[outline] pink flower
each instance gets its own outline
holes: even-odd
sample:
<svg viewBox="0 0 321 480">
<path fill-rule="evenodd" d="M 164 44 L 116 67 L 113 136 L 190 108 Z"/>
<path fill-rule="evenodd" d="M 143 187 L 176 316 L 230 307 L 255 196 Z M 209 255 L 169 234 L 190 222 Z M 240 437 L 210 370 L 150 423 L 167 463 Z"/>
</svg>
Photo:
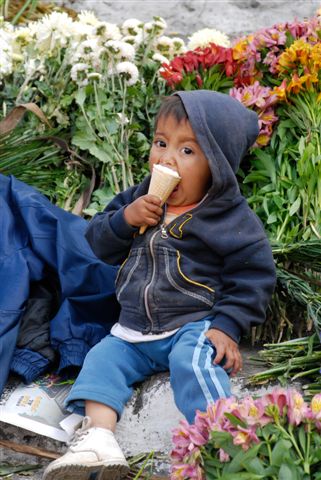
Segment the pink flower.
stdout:
<svg viewBox="0 0 321 480">
<path fill-rule="evenodd" d="M 285 412 L 285 409 L 287 405 L 287 393 L 286 389 L 279 387 L 275 387 L 271 392 L 266 394 L 262 397 L 262 401 L 264 402 L 265 406 L 272 405 L 270 404 L 277 406 L 279 413 L 282 417 Z"/>
<path fill-rule="evenodd" d="M 204 479 L 204 475 L 199 465 L 181 464 L 177 464 L 179 465 L 173 465 L 171 469 L 171 473 L 170 478 L 173 480 L 183 480 L 187 478 L 193 480 L 202 480 Z"/>
<path fill-rule="evenodd" d="M 311 409 L 313 417 L 314 418 L 318 420 L 321 420 L 321 393 L 319 393 L 314 396 L 311 401 Z"/>
<path fill-rule="evenodd" d="M 232 432 L 233 438 L 233 443 L 236 445 L 241 445 L 244 450 L 246 450 L 250 447 L 251 443 L 259 443 L 260 441 L 256 434 L 256 432 L 255 427 L 246 428 L 238 427 L 238 430 L 234 432 L 234 435 Z"/>
<path fill-rule="evenodd" d="M 260 399 L 255 400 L 250 396 L 246 396 L 240 403 L 238 408 L 238 412 L 234 409 L 232 413 L 238 417 L 246 422 L 246 424 L 250 426 L 259 425 L 263 426 L 264 425 L 271 422 L 271 418 L 265 415 L 265 407 Z"/>
<path fill-rule="evenodd" d="M 223 449 L 219 449 L 219 459 L 222 463 L 230 461 L 230 457 L 229 456 Z"/>
<path fill-rule="evenodd" d="M 304 401 L 303 396 L 299 392 L 294 389 L 289 389 L 287 393 L 287 401 L 288 409 L 287 414 L 290 424 L 298 426 L 306 416 L 308 410 L 308 406 Z"/>
</svg>

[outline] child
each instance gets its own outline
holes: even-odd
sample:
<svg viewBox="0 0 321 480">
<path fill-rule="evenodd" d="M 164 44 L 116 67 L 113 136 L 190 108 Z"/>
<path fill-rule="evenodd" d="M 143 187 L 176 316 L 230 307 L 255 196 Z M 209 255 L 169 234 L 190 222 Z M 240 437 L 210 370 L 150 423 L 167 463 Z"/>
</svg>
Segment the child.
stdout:
<svg viewBox="0 0 321 480">
<path fill-rule="evenodd" d="M 275 271 L 271 250 L 261 224 L 240 193 L 235 174 L 242 158 L 258 135 L 257 115 L 229 96 L 213 91 L 176 92 L 163 103 L 156 119 L 156 129 L 150 153 L 150 169 L 157 163 L 179 172 L 181 180 L 164 207 L 160 208 L 160 199 L 147 193 L 150 178 L 116 196 L 103 212 L 95 217 L 88 227 L 87 239 L 96 255 L 106 262 L 115 265 L 122 263 L 116 281 L 116 294 L 121 307 L 119 321 L 108 335 L 89 352 L 79 376 L 67 399 L 68 410 L 87 415 L 65 455 L 48 466 L 44 479 L 88 479 L 91 472 L 100 471 L 99 479 L 117 479 L 128 471 L 128 465 L 113 435 L 117 421 L 132 393 L 134 384 L 157 372 L 168 370 L 176 404 L 189 422 L 193 421 L 196 409 L 205 410 L 209 403 L 230 395 L 229 373 L 234 375 L 241 369 L 242 361 L 238 346 L 241 335 L 253 325 L 262 323 L 275 284 Z M 150 226 L 143 235 L 138 234 L 141 225 Z"/>
</svg>

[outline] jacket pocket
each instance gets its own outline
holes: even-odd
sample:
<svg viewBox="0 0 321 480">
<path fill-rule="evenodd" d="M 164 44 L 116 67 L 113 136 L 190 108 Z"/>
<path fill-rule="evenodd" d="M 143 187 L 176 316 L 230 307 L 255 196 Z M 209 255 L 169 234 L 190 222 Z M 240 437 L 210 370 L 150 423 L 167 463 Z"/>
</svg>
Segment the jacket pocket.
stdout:
<svg viewBox="0 0 321 480">
<path fill-rule="evenodd" d="M 121 304 L 120 297 L 127 288 L 129 284 L 133 281 L 133 277 L 139 266 L 141 260 L 143 248 L 139 248 L 137 249 L 132 249 L 129 255 L 125 261 L 124 261 L 119 270 L 115 281 L 116 285 L 116 295 L 117 299 Z"/>
<path fill-rule="evenodd" d="M 190 277 L 187 273 L 182 271 L 180 254 L 179 251 L 173 251 L 166 248 L 163 248 L 165 272 L 166 279 L 168 283 L 168 290 L 176 293 L 175 298 L 176 302 L 181 302 L 182 307 L 192 310 L 203 309 L 211 309 L 214 303 L 215 293 L 214 289 Z"/>
</svg>

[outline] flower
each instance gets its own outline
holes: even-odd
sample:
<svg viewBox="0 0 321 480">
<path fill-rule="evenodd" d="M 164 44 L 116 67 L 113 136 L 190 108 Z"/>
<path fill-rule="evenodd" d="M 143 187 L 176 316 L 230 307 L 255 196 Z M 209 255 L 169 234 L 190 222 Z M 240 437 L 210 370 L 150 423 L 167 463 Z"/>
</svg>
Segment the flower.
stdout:
<svg viewBox="0 0 321 480">
<path fill-rule="evenodd" d="M 311 401 L 311 410 L 313 415 L 315 419 L 320 420 L 321 420 L 321 393 L 319 393 L 314 396 Z"/>
<path fill-rule="evenodd" d="M 152 61 L 153 60 L 162 64 L 164 64 L 162 63 L 168 64 L 170 63 L 169 59 L 159 53 L 154 53 L 152 57 Z"/>
<path fill-rule="evenodd" d="M 126 42 L 118 40 L 108 40 L 105 44 L 105 46 L 108 50 L 112 52 L 116 59 L 117 58 L 123 60 L 134 60 L 135 54 L 135 48 L 130 44 Z"/>
<path fill-rule="evenodd" d="M 301 394 L 294 389 L 290 389 L 287 393 L 287 405 L 288 407 L 287 414 L 290 424 L 298 426 L 306 416 L 308 411 L 308 407 L 303 398 Z"/>
<path fill-rule="evenodd" d="M 205 28 L 194 33 L 189 39 L 188 47 L 191 51 L 197 48 L 203 48 L 207 47 L 211 42 L 217 45 L 225 47 L 229 47 L 230 43 L 229 39 L 227 35 L 215 29 Z"/>
<path fill-rule="evenodd" d="M 143 25 L 141 21 L 134 18 L 130 19 L 127 19 L 121 26 L 121 30 L 124 36 L 125 35 L 129 35 L 134 36 L 138 34 L 142 31 Z"/>
<path fill-rule="evenodd" d="M 125 61 L 126 62 L 121 62 L 116 65 L 116 71 L 119 75 L 124 76 L 126 80 L 126 84 L 129 86 L 136 84 L 139 79 L 139 72 L 135 64 L 131 62 Z"/>
<path fill-rule="evenodd" d="M 253 469 L 259 466 L 260 472 L 273 471 L 273 477 L 278 478 L 285 465 L 294 465 L 296 478 L 303 478 L 304 474 L 311 476 L 320 471 L 321 463 L 319 452 L 319 444 L 321 409 L 321 393 L 312 398 L 311 407 L 305 402 L 300 392 L 294 389 L 285 389 L 277 387 L 261 397 L 255 398 L 248 396 L 242 399 L 229 398 L 219 400 L 207 408 L 206 412 L 197 411 L 194 424 L 190 425 L 186 420 L 181 421 L 173 436 L 174 449 L 171 454 L 172 461 L 171 480 L 184 480 L 191 479 L 204 480 L 213 474 L 213 478 L 228 478 L 231 473 L 236 478 L 247 478 L 253 471 L 248 469 L 251 464 Z M 278 449 L 285 449 L 283 457 L 276 454 Z"/>
<path fill-rule="evenodd" d="M 94 26 L 96 26 L 100 24 L 100 22 L 93 11 L 84 10 L 80 10 L 82 11 L 78 14 L 78 21 L 83 24 Z"/>
<path fill-rule="evenodd" d="M 72 80 L 78 84 L 80 86 L 84 86 L 88 84 L 87 75 L 87 73 L 90 67 L 88 64 L 84 63 L 77 63 L 72 67 L 70 75 L 71 75 Z"/>
<path fill-rule="evenodd" d="M 70 18 L 66 12 L 52 12 L 51 14 L 42 16 L 41 21 L 31 23 L 30 27 L 36 39 L 35 46 L 36 49 L 43 54 L 52 55 L 54 51 L 58 48 L 66 47 L 70 38 L 74 35 L 74 23 L 71 17 Z"/>
</svg>

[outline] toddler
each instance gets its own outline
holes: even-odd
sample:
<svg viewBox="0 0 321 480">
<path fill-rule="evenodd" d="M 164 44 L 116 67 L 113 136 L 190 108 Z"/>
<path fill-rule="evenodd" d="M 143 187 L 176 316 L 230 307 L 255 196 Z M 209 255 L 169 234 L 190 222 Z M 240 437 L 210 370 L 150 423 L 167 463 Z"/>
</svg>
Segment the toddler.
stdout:
<svg viewBox="0 0 321 480">
<path fill-rule="evenodd" d="M 86 237 L 96 255 L 105 262 L 114 265 L 121 264 L 116 281 L 116 294 L 121 307 L 120 319 L 108 335 L 88 353 L 81 371 L 67 399 L 67 406 L 70 411 L 86 415 L 66 454 L 49 465 L 43 479 L 88 479 L 93 472 L 99 472 L 99 479 L 116 479 L 127 473 L 128 465 L 113 433 L 126 403 L 132 395 L 133 385 L 158 372 L 168 370 L 176 404 L 189 422 L 193 422 L 196 409 L 204 411 L 211 402 L 230 395 L 229 375 L 235 375 L 243 366 L 238 344 L 241 337 L 253 325 L 261 324 L 275 284 L 275 269 L 270 246 L 260 222 L 241 194 L 235 174 L 243 157 L 258 135 L 258 119 L 256 114 L 228 95 L 204 90 L 187 92 L 178 92 L 166 99 L 161 106 L 155 122 L 155 133 L 149 156 L 150 170 L 155 165 L 160 164 L 176 171 L 182 179 L 161 209 L 160 199 L 148 193 L 150 176 L 141 183 L 117 195 L 102 213 L 96 215 L 89 225 Z M 143 224 L 149 227 L 143 235 L 138 232 Z"/>
</svg>

